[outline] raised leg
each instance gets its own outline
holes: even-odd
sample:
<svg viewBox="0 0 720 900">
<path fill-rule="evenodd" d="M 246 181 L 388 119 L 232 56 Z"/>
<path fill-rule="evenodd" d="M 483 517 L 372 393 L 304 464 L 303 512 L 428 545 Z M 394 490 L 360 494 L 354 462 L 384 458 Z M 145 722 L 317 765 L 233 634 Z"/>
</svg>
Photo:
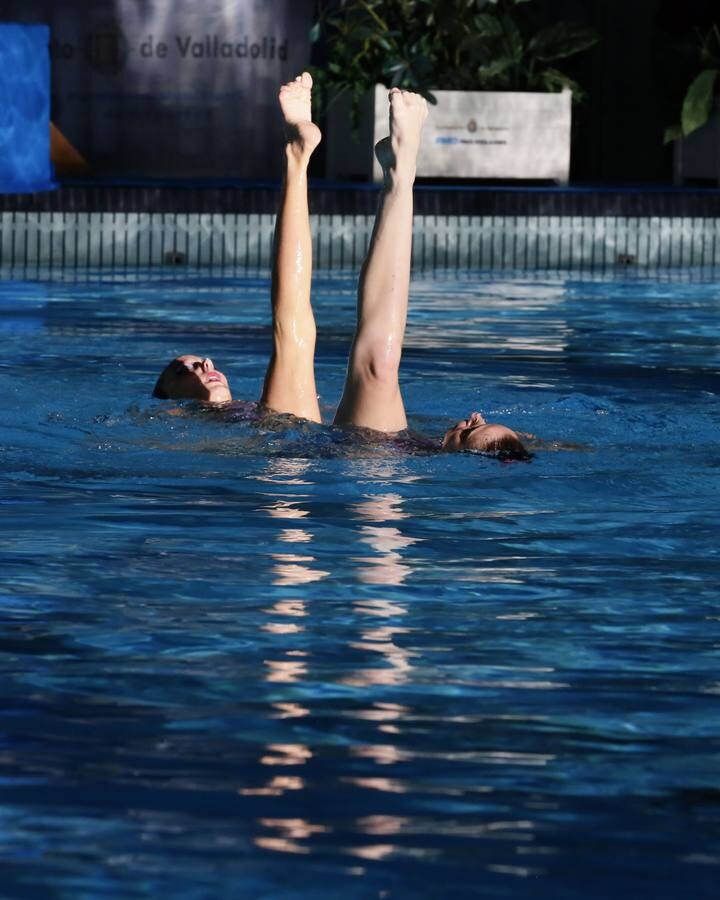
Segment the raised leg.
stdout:
<svg viewBox="0 0 720 900">
<path fill-rule="evenodd" d="M 311 99 L 312 77 L 306 72 L 280 89 L 279 100 L 286 127 L 287 139 L 285 150 L 282 197 L 275 230 L 271 296 L 273 331 L 273 349 L 266 373 L 261 401 L 275 411 L 291 414 L 319 422 L 320 416 L 314 374 L 314 358 L 316 330 L 310 299 L 312 264 L 312 248 L 307 195 L 307 172 L 310 156 L 322 137 L 319 130 L 311 120 Z"/>
<path fill-rule="evenodd" d="M 367 257 L 363 265 L 359 281 L 356 331 L 350 353 L 344 391 L 335 419 L 335 424 L 361 426 L 385 432 L 396 432 L 408 427 L 398 377 L 408 304 L 412 240 L 413 190 L 421 130 L 427 114 L 426 101 L 417 94 L 393 89 L 390 93 L 390 136 L 377 144 L 376 152 L 384 173 L 384 183 L 374 229 Z"/>
</svg>

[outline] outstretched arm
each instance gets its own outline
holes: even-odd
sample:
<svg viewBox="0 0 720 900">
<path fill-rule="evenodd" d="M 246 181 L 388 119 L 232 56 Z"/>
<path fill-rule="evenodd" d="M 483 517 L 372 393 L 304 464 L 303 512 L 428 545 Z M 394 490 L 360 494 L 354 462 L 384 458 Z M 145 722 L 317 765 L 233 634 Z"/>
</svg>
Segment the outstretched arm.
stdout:
<svg viewBox="0 0 720 900">
<path fill-rule="evenodd" d="M 412 240 L 413 188 L 421 131 L 427 112 L 426 101 L 417 94 L 393 89 L 390 93 L 390 136 L 377 144 L 376 152 L 384 173 L 384 183 L 372 238 L 359 281 L 356 331 L 350 353 L 344 391 L 335 419 L 335 424 L 361 426 L 385 432 L 395 432 L 406 428 L 407 424 L 398 378 L 408 303 Z"/>
<path fill-rule="evenodd" d="M 319 129 L 311 120 L 311 99 L 312 77 L 306 72 L 280 89 L 279 100 L 287 131 L 281 203 L 275 229 L 271 296 L 273 333 L 273 347 L 265 378 L 261 401 L 275 411 L 294 415 L 319 422 L 320 416 L 314 374 L 314 358 L 316 331 L 310 298 L 312 267 L 312 250 L 307 191 L 307 171 L 310 157 L 321 138 Z"/>
</svg>

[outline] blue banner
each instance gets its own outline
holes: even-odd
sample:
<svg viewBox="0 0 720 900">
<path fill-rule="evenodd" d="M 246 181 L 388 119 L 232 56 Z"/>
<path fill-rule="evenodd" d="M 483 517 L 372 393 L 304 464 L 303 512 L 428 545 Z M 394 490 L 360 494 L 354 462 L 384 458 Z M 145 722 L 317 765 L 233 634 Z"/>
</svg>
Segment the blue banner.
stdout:
<svg viewBox="0 0 720 900">
<path fill-rule="evenodd" d="M 24 193 L 44 190 L 53 187 L 51 174 L 49 121 L 50 103 L 50 71 L 48 51 L 49 30 L 46 26 L 0 23 L 0 193 Z"/>
</svg>

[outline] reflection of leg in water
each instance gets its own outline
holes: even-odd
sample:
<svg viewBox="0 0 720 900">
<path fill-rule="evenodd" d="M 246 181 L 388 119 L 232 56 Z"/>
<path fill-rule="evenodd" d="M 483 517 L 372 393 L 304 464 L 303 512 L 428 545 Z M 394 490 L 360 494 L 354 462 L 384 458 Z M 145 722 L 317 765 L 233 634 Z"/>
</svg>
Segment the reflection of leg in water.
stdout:
<svg viewBox="0 0 720 900">
<path fill-rule="evenodd" d="M 398 377 L 408 302 L 412 236 L 413 186 L 422 125 L 427 114 L 427 103 L 419 95 L 395 89 L 390 92 L 390 136 L 377 145 L 376 152 L 384 173 L 384 183 L 377 216 L 368 254 L 362 269 L 359 286 L 356 332 L 351 350 L 343 396 L 335 418 L 336 424 L 361 426 L 387 432 L 401 431 L 407 425 Z"/>
<path fill-rule="evenodd" d="M 364 524 L 359 528 L 358 541 L 372 548 L 374 555 L 352 557 L 352 561 L 362 564 L 357 569 L 358 580 L 367 584 L 401 585 L 413 572 L 412 562 L 402 553 L 419 540 L 404 534 L 398 523 L 409 515 L 402 510 L 403 497 L 399 494 L 379 494 L 354 506 L 352 510 L 364 520 Z"/>
<path fill-rule="evenodd" d="M 316 330 L 310 299 L 312 252 L 307 193 L 307 170 L 311 155 L 321 138 L 320 130 L 311 120 L 311 98 L 312 78 L 307 72 L 280 88 L 279 100 L 287 135 L 281 204 L 276 223 L 272 282 L 273 348 L 264 383 L 261 401 L 274 410 L 320 422 L 320 418 L 314 374 L 314 357 Z"/>
<path fill-rule="evenodd" d="M 272 585 L 283 586 L 306 584 L 326 578 L 330 573 L 317 567 L 314 546 L 315 536 L 304 520 L 310 515 L 309 510 L 303 507 L 303 501 L 308 495 L 294 492 L 292 500 L 277 499 L 261 509 L 280 526 L 270 542 L 272 548 L 267 554 L 274 562 L 272 569 Z M 311 465 L 307 460 L 275 458 L 270 458 L 267 463 L 265 474 L 262 478 L 273 484 L 297 485 L 296 490 L 301 490 L 301 486 L 309 483 L 302 477 Z M 297 630 L 290 622 L 283 625 L 276 624 L 267 630 L 277 631 L 285 628 L 289 631 Z M 279 612 L 291 610 L 286 597 L 275 605 Z M 292 616 L 301 615 L 297 610 L 288 613 Z M 304 607 L 304 603 L 301 599 L 297 602 Z"/>
</svg>

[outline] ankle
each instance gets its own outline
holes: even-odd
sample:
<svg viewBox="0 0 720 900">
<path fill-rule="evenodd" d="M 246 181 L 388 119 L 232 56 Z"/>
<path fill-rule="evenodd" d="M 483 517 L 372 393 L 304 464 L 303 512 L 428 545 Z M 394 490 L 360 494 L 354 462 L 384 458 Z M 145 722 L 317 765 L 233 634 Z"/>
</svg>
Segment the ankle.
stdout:
<svg viewBox="0 0 720 900">
<path fill-rule="evenodd" d="M 285 148 L 285 155 L 288 168 L 295 170 L 307 169 L 312 152 L 299 137 L 288 139 Z"/>
<path fill-rule="evenodd" d="M 384 188 L 389 191 L 395 191 L 412 190 L 416 175 L 416 171 L 415 167 L 401 166 L 395 166 L 384 169 L 383 173 L 384 177 Z"/>
</svg>

